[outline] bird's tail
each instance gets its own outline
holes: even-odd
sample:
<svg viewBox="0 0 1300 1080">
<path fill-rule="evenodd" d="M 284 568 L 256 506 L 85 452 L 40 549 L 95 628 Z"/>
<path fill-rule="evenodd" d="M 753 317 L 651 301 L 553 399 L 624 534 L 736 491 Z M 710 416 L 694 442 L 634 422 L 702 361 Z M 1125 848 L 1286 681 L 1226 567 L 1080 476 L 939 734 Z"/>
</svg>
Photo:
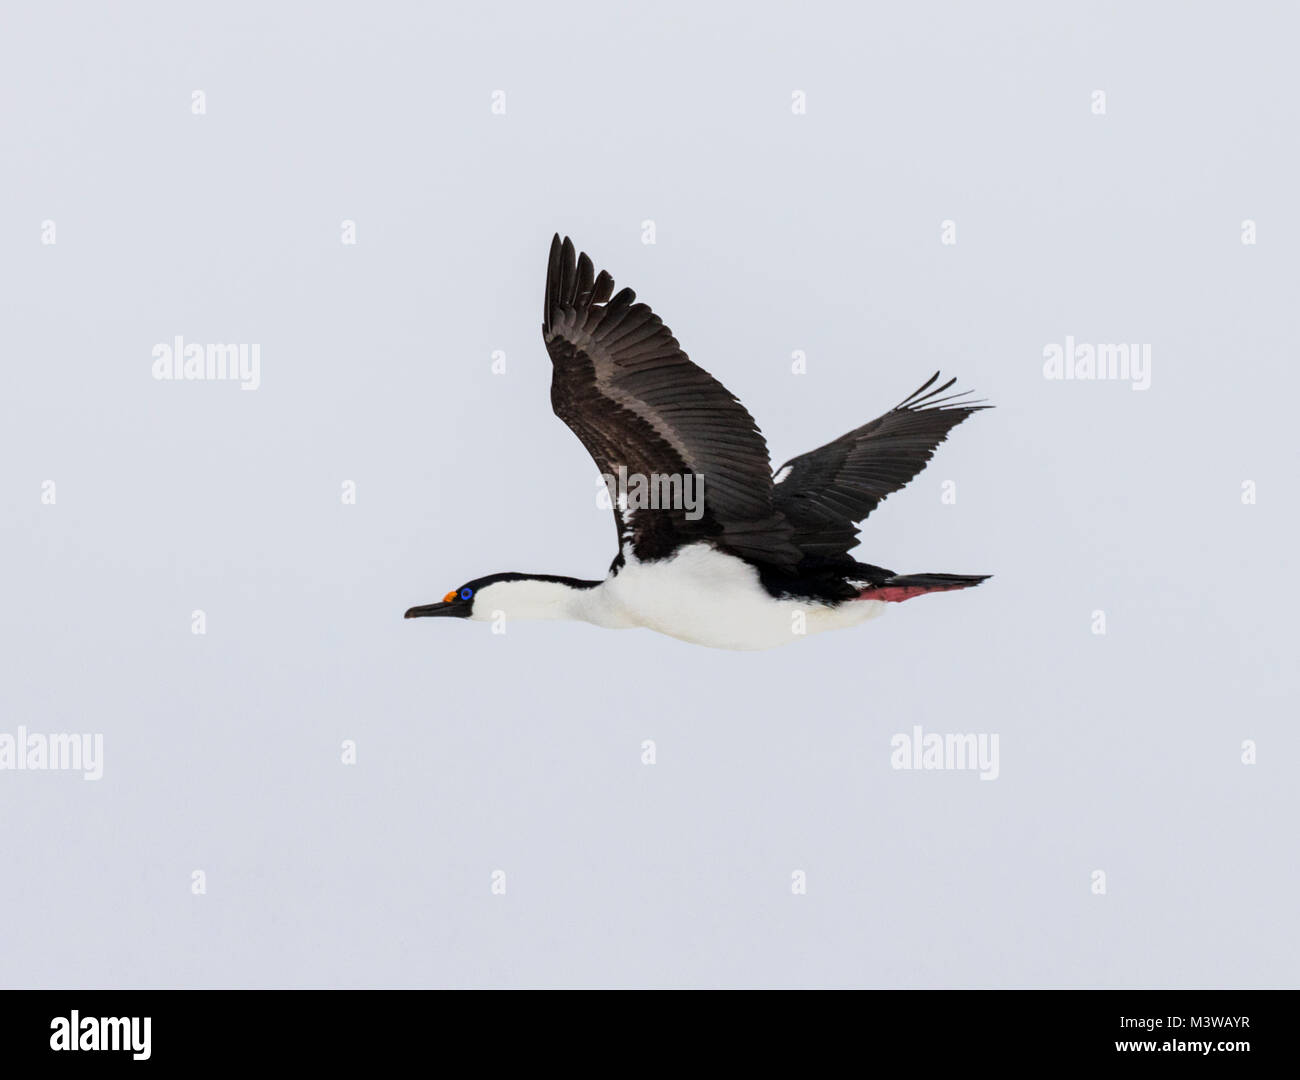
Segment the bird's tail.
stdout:
<svg viewBox="0 0 1300 1080">
<path fill-rule="evenodd" d="M 938 573 L 929 574 L 895 575 L 859 593 L 859 599 L 870 599 L 888 602 L 900 602 L 927 593 L 956 590 L 977 586 L 992 575 L 965 575 Z"/>
</svg>

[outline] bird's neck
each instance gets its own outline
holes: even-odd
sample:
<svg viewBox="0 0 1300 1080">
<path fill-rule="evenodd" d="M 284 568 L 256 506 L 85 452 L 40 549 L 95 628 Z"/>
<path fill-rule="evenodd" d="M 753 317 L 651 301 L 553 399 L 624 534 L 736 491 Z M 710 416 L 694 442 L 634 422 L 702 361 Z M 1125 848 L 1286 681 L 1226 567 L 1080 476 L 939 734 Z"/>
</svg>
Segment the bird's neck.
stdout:
<svg viewBox="0 0 1300 1080">
<path fill-rule="evenodd" d="M 587 621 L 601 583 L 552 575 L 521 575 L 516 579 L 496 582 L 481 589 L 475 603 L 475 619 L 495 618 L 499 612 L 507 619 L 551 620 L 562 619 Z"/>
</svg>

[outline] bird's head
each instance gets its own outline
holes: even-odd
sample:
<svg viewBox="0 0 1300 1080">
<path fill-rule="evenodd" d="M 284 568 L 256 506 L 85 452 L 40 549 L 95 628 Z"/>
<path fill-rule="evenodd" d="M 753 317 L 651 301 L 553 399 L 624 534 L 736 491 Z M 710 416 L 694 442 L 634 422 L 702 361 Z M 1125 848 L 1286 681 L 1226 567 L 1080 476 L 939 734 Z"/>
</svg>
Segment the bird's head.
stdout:
<svg viewBox="0 0 1300 1080">
<path fill-rule="evenodd" d="M 439 602 L 411 607 L 404 614 L 407 619 L 425 617 L 451 617 L 471 619 L 487 617 L 477 612 L 490 611 L 490 596 L 486 602 L 481 601 L 481 592 L 510 575 L 488 575 L 468 582 L 448 592 Z"/>
</svg>

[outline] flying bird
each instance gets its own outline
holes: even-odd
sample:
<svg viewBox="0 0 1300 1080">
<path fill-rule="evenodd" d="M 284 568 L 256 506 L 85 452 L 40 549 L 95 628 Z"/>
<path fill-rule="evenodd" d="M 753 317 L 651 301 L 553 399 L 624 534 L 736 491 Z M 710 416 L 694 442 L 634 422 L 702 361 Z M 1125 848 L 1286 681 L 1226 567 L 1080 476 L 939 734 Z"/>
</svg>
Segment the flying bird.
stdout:
<svg viewBox="0 0 1300 1080">
<path fill-rule="evenodd" d="M 771 472 L 766 442 L 748 411 L 725 387 L 689 359 L 666 324 L 628 288 L 614 292 L 614 279 L 556 234 L 548 258 L 542 332 L 553 366 L 551 407 L 585 446 L 610 488 L 619 549 L 603 581 L 513 571 L 472 579 L 433 603 L 409 608 L 404 617 L 570 619 L 610 628 L 645 627 L 693 644 L 736 650 L 768 649 L 823 631 L 854 626 L 883 613 L 891 602 L 978 585 L 990 575 L 902 574 L 853 559 L 858 523 L 920 472 L 953 427 L 985 406 L 934 376 L 885 414 Z"/>
</svg>

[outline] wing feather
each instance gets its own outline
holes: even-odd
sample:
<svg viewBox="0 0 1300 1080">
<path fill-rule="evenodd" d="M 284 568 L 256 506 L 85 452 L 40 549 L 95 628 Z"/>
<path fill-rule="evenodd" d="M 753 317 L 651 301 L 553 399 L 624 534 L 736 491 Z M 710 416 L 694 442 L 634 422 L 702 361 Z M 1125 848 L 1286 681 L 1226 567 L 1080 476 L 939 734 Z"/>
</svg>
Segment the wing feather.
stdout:
<svg viewBox="0 0 1300 1080">
<path fill-rule="evenodd" d="M 694 476 L 703 489 L 703 516 L 688 520 L 685 508 L 638 509 L 626 515 L 614 508 L 621 543 L 629 539 L 639 559 L 660 558 L 684 543 L 706 538 L 735 554 L 787 568 L 795 567 L 803 553 L 791 542 L 792 528 L 775 506 L 767 444 L 749 413 L 723 385 L 691 361 L 661 319 L 627 287 L 614 294 L 614 279 L 602 270 L 597 276 L 590 258 L 558 235 L 553 239 L 548 262 L 543 327 L 544 341 L 553 363 L 552 402 L 554 411 L 576 434 L 605 476 L 617 475 L 620 465 L 630 474 Z"/>
<path fill-rule="evenodd" d="M 906 485 L 931 459 L 935 450 L 953 428 L 975 412 L 990 407 L 960 393 L 943 396 L 956 379 L 930 390 L 939 378 L 938 372 L 891 410 L 868 423 L 815 450 L 796 457 L 777 470 L 774 503 L 794 527 L 793 541 L 808 555 L 831 556 L 844 554 L 858 542 L 855 524 L 868 516 L 884 498 Z"/>
</svg>

